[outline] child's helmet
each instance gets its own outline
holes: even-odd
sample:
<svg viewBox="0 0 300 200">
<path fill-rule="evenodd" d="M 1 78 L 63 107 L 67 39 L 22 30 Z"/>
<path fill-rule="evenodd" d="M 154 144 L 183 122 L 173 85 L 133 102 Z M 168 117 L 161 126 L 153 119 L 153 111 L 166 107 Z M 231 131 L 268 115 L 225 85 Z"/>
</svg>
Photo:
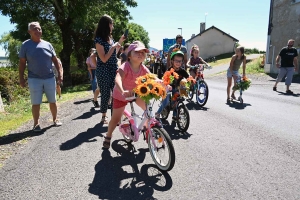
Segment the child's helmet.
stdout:
<svg viewBox="0 0 300 200">
<path fill-rule="evenodd" d="M 172 52 L 172 53 L 170 57 L 171 59 L 172 60 L 175 55 L 179 55 L 184 58 L 184 53 L 181 51 L 176 51 Z"/>
</svg>

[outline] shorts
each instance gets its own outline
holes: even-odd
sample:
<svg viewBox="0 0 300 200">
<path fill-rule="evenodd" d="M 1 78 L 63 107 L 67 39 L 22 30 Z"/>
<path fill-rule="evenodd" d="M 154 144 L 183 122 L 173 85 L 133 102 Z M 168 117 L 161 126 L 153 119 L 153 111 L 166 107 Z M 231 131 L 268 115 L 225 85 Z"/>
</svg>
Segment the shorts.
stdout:
<svg viewBox="0 0 300 200">
<path fill-rule="evenodd" d="M 113 109 L 117 109 L 123 107 L 125 107 L 127 105 L 127 101 L 123 102 L 125 101 L 121 101 L 117 99 L 113 98 Z"/>
<path fill-rule="evenodd" d="M 40 105 L 42 102 L 43 92 L 45 92 L 47 99 L 49 103 L 55 103 L 56 101 L 56 82 L 54 77 L 52 78 L 45 79 L 33 78 L 28 78 L 28 82 L 30 94 L 31 102 L 32 105 Z"/>
<path fill-rule="evenodd" d="M 231 74 L 230 68 L 228 68 L 227 73 L 227 78 L 230 78 L 234 76 L 232 75 L 239 76 L 239 71 L 237 70 L 233 70 Z"/>
<path fill-rule="evenodd" d="M 294 67 L 281 67 L 280 66 L 279 71 L 276 81 L 276 82 L 280 82 L 284 77 L 286 77 L 285 81 L 285 85 L 289 86 L 290 85 L 291 85 L 293 77 L 294 71 Z"/>
</svg>

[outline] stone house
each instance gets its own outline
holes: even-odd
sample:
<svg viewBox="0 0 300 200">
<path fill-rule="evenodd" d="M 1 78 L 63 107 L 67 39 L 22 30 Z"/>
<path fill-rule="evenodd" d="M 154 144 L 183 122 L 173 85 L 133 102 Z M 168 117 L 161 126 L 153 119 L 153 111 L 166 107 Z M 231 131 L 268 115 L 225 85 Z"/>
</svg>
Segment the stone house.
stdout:
<svg viewBox="0 0 300 200">
<path fill-rule="evenodd" d="M 270 73 L 278 73 L 275 63 L 276 56 L 277 56 L 282 48 L 287 45 L 289 39 L 295 39 L 294 47 L 298 49 L 298 53 L 300 53 L 300 0 L 270 0 L 270 5 L 269 20 L 267 41 L 266 54 L 265 68 L 265 72 Z M 299 60 L 298 67 L 300 63 L 300 56 L 298 56 L 298 62 Z"/>
<path fill-rule="evenodd" d="M 188 52 L 188 57 L 190 56 L 190 52 L 191 48 L 194 44 L 198 45 L 200 49 L 200 56 L 204 59 L 214 56 L 220 55 L 221 54 L 234 52 L 235 47 L 237 42 L 240 41 L 235 38 L 214 26 L 209 27 L 211 28 L 205 29 L 205 23 L 201 23 L 200 26 L 200 33 L 196 35 L 193 34 L 191 38 L 186 41 L 186 45 Z"/>
</svg>

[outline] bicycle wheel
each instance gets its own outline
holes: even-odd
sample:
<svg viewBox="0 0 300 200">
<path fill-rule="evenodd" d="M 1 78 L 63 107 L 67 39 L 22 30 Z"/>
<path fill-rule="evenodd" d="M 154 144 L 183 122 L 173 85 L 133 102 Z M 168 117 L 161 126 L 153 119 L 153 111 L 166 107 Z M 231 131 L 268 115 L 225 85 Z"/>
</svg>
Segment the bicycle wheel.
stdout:
<svg viewBox="0 0 300 200">
<path fill-rule="evenodd" d="M 129 124 L 129 126 L 131 126 L 128 119 L 125 115 L 122 115 L 121 119 L 119 123 L 119 131 L 121 128 L 122 124 Z M 133 142 L 129 137 L 125 135 L 120 131 L 122 134 L 124 139 L 127 143 L 131 143 Z M 132 133 L 132 131 L 131 127 L 126 127 L 127 129 L 127 131 L 131 131 Z"/>
<path fill-rule="evenodd" d="M 196 101 L 198 105 L 202 107 L 203 106 L 205 105 L 208 99 L 209 91 L 207 83 L 203 80 L 201 81 L 200 81 L 196 90 Z"/>
<path fill-rule="evenodd" d="M 164 171 L 168 171 L 172 169 L 174 167 L 175 161 L 175 152 L 174 147 L 170 138 L 168 134 L 165 130 L 166 129 L 156 126 L 155 126 L 151 128 L 151 134 L 148 134 L 148 145 L 151 157 L 158 168 Z"/>
<path fill-rule="evenodd" d="M 177 125 L 179 130 L 183 132 L 186 132 L 189 127 L 190 119 L 189 112 L 185 105 L 183 104 L 182 104 L 178 106 L 177 111 Z"/>
<path fill-rule="evenodd" d="M 194 88 L 196 86 L 193 85 L 192 84 L 188 93 L 188 98 L 187 99 L 191 101 L 192 101 L 194 94 L 195 93 Z"/>
</svg>

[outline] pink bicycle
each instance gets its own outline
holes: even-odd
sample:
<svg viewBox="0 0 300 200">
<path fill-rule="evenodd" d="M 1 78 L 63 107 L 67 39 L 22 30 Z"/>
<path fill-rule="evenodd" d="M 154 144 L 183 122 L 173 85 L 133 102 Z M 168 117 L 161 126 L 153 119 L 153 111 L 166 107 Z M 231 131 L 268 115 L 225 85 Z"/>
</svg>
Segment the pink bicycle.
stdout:
<svg viewBox="0 0 300 200">
<path fill-rule="evenodd" d="M 153 102 L 146 105 L 146 110 L 144 111 L 142 116 L 136 115 L 134 108 L 133 103 L 137 97 L 130 97 L 125 99 L 130 102 L 131 113 L 125 109 L 122 118 L 120 122 L 119 129 L 127 143 L 136 142 L 139 140 L 140 133 L 144 135 L 144 139 L 148 144 L 150 154 L 154 162 L 158 168 L 164 171 L 168 171 L 172 169 L 175 163 L 175 152 L 174 147 L 170 138 L 168 134 L 162 126 L 159 121 L 155 119 L 154 113 L 152 112 Z M 145 125 L 147 122 L 147 128 Z"/>
</svg>

